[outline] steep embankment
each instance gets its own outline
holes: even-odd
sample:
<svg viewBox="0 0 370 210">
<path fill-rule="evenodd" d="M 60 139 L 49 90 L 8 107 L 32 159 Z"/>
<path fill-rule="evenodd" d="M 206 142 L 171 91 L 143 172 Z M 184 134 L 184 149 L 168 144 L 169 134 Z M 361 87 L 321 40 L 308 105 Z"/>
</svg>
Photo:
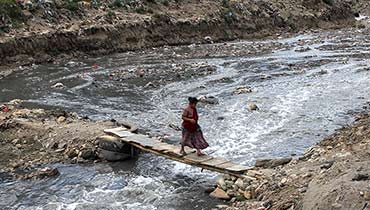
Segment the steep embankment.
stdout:
<svg viewBox="0 0 370 210">
<path fill-rule="evenodd" d="M 49 1 L 34 3 L 26 0 L 23 4 L 24 10 L 19 11 L 21 18 L 16 21 L 9 16 L 0 22 L 0 50 L 0 64 L 15 64 L 19 65 L 44 62 L 53 62 L 57 57 L 80 56 L 85 54 L 96 55 L 167 45 L 175 45 L 263 37 L 281 32 L 304 30 L 310 28 L 335 28 L 352 25 L 354 21 L 351 5 L 342 1 L 316 0 L 279 0 L 243 1 L 239 0 L 199 1 L 192 0 L 186 1 L 122 1 L 116 0 L 112 2 L 102 0 L 99 5 L 90 2 L 76 1 L 72 4 L 63 3 L 63 1 Z"/>
</svg>

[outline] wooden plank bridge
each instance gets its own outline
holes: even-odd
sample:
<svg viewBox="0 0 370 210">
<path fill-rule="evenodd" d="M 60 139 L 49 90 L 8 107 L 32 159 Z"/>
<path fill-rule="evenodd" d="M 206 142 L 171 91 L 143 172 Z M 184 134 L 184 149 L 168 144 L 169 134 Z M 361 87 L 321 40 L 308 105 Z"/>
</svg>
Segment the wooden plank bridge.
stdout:
<svg viewBox="0 0 370 210">
<path fill-rule="evenodd" d="M 214 157 L 207 155 L 198 156 L 194 151 L 196 150 L 185 147 L 185 152 L 188 154 L 184 155 L 179 153 L 180 147 L 159 141 L 142 134 L 136 134 L 129 131 L 124 127 L 117 127 L 119 128 L 108 129 L 104 130 L 105 133 L 111 135 L 119 137 L 122 142 L 133 146 L 143 151 L 147 152 L 170 159 L 179 162 L 199 167 L 209 170 L 232 175 L 239 177 L 243 176 L 250 168 L 248 167 L 233 163 L 232 162 L 222 158 Z"/>
</svg>

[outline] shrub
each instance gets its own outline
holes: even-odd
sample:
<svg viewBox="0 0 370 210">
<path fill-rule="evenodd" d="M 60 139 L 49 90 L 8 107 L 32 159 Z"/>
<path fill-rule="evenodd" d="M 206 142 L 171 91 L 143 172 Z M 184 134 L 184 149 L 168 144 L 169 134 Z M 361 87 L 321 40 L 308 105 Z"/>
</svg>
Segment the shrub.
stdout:
<svg viewBox="0 0 370 210">
<path fill-rule="evenodd" d="M 230 5 L 230 1 L 228 0 L 222 0 L 222 6 L 228 8 Z"/>
<path fill-rule="evenodd" d="M 152 9 L 147 7 L 147 6 L 142 5 L 138 7 L 134 10 L 138 13 L 141 14 L 149 13 L 153 13 L 153 10 Z"/>
<path fill-rule="evenodd" d="M 164 6 L 169 6 L 170 4 L 169 0 L 165 0 L 162 2 Z"/>
<path fill-rule="evenodd" d="M 125 4 L 121 1 L 123 0 L 115 0 L 111 3 L 110 7 L 117 8 L 119 8 L 123 6 Z"/>
<path fill-rule="evenodd" d="M 22 14 L 20 6 L 17 4 L 15 0 L 0 0 L 0 17 L 8 18 L 13 19 L 20 19 L 22 18 Z"/>
<path fill-rule="evenodd" d="M 230 24 L 235 21 L 237 20 L 237 18 L 233 12 L 232 10 L 227 10 L 223 12 L 223 17 L 226 22 Z"/>
<path fill-rule="evenodd" d="M 65 8 L 71 11 L 78 11 L 79 9 L 79 3 L 78 5 L 79 0 L 66 0 L 65 3 Z"/>
<path fill-rule="evenodd" d="M 331 6 L 334 4 L 334 0 L 323 0 L 323 2 Z"/>
<path fill-rule="evenodd" d="M 107 18 L 111 19 L 115 17 L 115 13 L 111 10 L 109 10 L 106 15 Z"/>
</svg>

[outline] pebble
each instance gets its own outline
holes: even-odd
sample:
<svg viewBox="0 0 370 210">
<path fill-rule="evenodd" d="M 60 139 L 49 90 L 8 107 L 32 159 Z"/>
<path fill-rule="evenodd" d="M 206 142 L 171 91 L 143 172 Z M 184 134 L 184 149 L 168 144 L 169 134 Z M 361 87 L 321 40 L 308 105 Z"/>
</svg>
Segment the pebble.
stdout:
<svg viewBox="0 0 370 210">
<path fill-rule="evenodd" d="M 240 95 L 238 94 L 250 93 L 252 92 L 252 88 L 248 86 L 241 86 L 237 88 L 235 89 L 237 90 L 234 90 L 233 94 Z"/>
<path fill-rule="evenodd" d="M 19 149 L 23 148 L 22 147 L 22 146 L 23 145 L 19 144 L 14 145 Z"/>
<path fill-rule="evenodd" d="M 66 121 L 66 118 L 63 116 L 61 116 L 57 118 L 57 123 L 62 123 Z"/>
<path fill-rule="evenodd" d="M 332 206 L 334 209 L 338 209 L 342 207 L 342 205 L 338 203 L 333 203 Z"/>
<path fill-rule="evenodd" d="M 219 209 L 226 209 L 230 207 L 227 205 L 217 205 L 215 206 Z"/>
<path fill-rule="evenodd" d="M 212 197 L 225 200 L 229 200 L 231 199 L 229 195 L 223 190 L 219 188 L 217 188 L 209 195 Z"/>
<path fill-rule="evenodd" d="M 66 88 L 65 87 L 63 83 L 57 83 L 53 85 L 52 84 L 51 88 L 60 89 Z"/>
<path fill-rule="evenodd" d="M 280 183 L 282 184 L 286 184 L 287 182 L 287 178 L 283 178 Z"/>
<path fill-rule="evenodd" d="M 364 192 L 363 196 L 365 200 L 370 201 L 370 194 L 367 190 L 366 192 Z"/>
<path fill-rule="evenodd" d="M 245 191 L 243 195 L 247 200 L 251 200 L 253 198 L 253 194 L 252 191 L 248 190 L 249 191 Z"/>
<path fill-rule="evenodd" d="M 12 144 L 17 145 L 18 144 L 20 140 L 18 139 L 14 139 L 13 141 L 12 139 Z"/>
<path fill-rule="evenodd" d="M 244 183 L 242 179 L 240 178 L 238 178 L 235 183 L 235 184 L 238 188 L 243 189 L 244 187 Z"/>
<path fill-rule="evenodd" d="M 217 183 L 218 186 L 226 186 L 225 179 L 223 178 L 219 178 L 216 183 Z"/>
</svg>

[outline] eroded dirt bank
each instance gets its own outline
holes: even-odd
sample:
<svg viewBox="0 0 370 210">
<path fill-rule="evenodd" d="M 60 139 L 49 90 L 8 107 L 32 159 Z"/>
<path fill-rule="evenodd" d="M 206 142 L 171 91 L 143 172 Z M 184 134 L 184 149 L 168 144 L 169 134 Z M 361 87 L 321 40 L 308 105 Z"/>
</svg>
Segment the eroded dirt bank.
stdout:
<svg viewBox="0 0 370 210">
<path fill-rule="evenodd" d="M 214 42 L 238 39 L 259 38 L 283 32 L 291 32 L 314 28 L 334 28 L 354 26 L 353 2 L 312 0 L 308 1 L 299 0 L 289 1 L 274 0 L 252 1 L 224 1 L 167 1 L 163 2 L 151 1 L 140 1 L 116 6 L 116 2 L 103 1 L 102 5 L 95 5 L 88 2 L 78 1 L 78 6 L 71 11 L 73 5 L 64 5 L 57 1 L 48 1 L 44 3 L 28 1 L 21 13 L 23 23 L 12 24 L 11 20 L 2 24 L 0 36 L 0 64 L 13 64 L 22 65 L 35 63 L 52 62 L 59 58 L 66 58 L 70 56 L 97 55 L 167 45 L 173 45 Z"/>
</svg>

